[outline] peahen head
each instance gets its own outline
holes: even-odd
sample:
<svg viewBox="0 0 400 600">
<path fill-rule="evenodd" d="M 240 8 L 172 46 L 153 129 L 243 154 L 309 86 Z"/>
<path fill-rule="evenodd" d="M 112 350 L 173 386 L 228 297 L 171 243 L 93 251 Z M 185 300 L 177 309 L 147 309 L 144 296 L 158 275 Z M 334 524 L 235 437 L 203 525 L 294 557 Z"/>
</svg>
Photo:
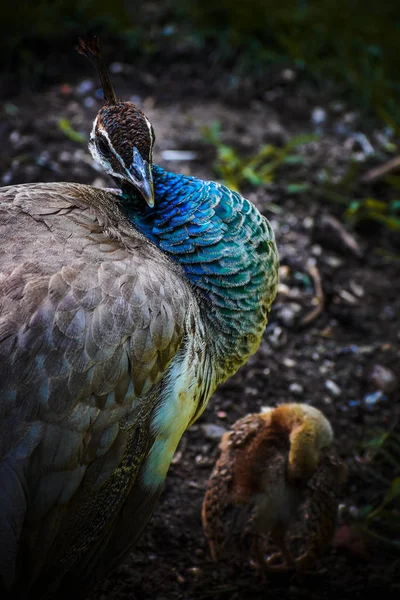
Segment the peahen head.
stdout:
<svg viewBox="0 0 400 600">
<path fill-rule="evenodd" d="M 91 60 L 94 64 L 99 75 L 103 90 L 105 100 L 105 104 L 99 111 L 94 122 L 89 141 L 89 149 L 93 158 L 107 173 L 113 177 L 119 187 L 132 187 L 139 192 L 149 206 L 154 206 L 154 190 L 151 166 L 153 149 L 155 138 L 153 127 L 142 111 L 132 102 L 124 102 L 118 99 L 112 86 L 107 68 L 102 58 L 99 40 L 94 34 L 80 39 L 77 50 Z"/>
</svg>

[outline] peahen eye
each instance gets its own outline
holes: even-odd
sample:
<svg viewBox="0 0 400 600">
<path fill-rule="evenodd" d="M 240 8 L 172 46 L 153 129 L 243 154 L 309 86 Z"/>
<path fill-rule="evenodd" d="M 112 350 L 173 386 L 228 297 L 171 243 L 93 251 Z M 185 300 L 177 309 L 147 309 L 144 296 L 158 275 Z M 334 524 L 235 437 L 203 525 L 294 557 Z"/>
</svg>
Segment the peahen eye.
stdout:
<svg viewBox="0 0 400 600">
<path fill-rule="evenodd" d="M 97 139 L 96 144 L 98 150 L 101 155 L 106 158 L 110 158 L 112 154 L 112 152 L 107 143 L 101 138 Z"/>
</svg>

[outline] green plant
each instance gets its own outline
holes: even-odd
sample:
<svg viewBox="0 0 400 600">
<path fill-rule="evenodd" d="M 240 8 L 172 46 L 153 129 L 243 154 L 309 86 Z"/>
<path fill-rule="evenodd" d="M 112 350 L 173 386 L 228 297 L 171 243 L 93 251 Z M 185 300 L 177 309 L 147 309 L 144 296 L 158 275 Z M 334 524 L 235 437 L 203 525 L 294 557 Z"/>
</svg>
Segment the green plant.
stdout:
<svg viewBox="0 0 400 600">
<path fill-rule="evenodd" d="M 236 149 L 222 141 L 220 123 L 216 121 L 202 128 L 203 140 L 215 147 L 216 153 L 214 168 L 217 176 L 232 189 L 239 190 L 246 185 L 257 187 L 261 185 L 279 184 L 284 192 L 291 195 L 307 193 L 307 197 L 313 196 L 319 201 L 337 204 L 343 207 L 342 217 L 349 225 L 354 226 L 365 221 L 381 224 L 387 231 L 400 232 L 400 176 L 388 175 L 382 181 L 380 190 L 383 200 L 370 193 L 364 197 L 365 191 L 360 185 L 360 163 L 350 160 L 346 170 L 340 180 L 333 179 L 332 173 L 325 171 L 323 184 L 313 180 L 314 174 L 307 172 L 307 159 L 302 150 L 303 146 L 319 138 L 315 135 L 298 135 L 281 147 L 271 144 L 263 145 L 258 152 L 249 156 L 243 156 Z"/>
<path fill-rule="evenodd" d="M 217 156 L 214 165 L 215 172 L 231 189 L 240 190 L 245 183 L 255 186 L 273 183 L 277 175 L 279 169 L 287 165 L 305 165 L 306 159 L 302 154 L 296 152 L 299 148 L 316 139 L 316 135 L 303 135 L 297 136 L 281 147 L 270 144 L 263 145 L 257 153 L 247 157 L 240 155 L 238 151 L 221 141 L 221 130 L 219 122 L 215 121 L 209 126 L 203 126 L 202 131 L 204 141 L 211 144 L 215 147 Z M 292 194 L 306 191 L 311 187 L 308 182 L 296 180 L 287 181 L 286 190 Z"/>
<path fill-rule="evenodd" d="M 72 141 L 79 143 L 83 143 L 85 141 L 86 137 L 84 133 L 76 131 L 72 126 L 68 119 L 64 117 L 58 120 L 58 126 L 61 131 Z"/>
<path fill-rule="evenodd" d="M 388 202 L 382 201 L 372 197 L 366 197 L 366 198 L 352 201 L 344 213 L 344 217 L 352 224 L 367 220 L 383 224 L 390 231 L 400 232 L 400 199 L 395 199 Z"/>
<path fill-rule="evenodd" d="M 376 197 L 376 189 L 371 188 L 366 195 L 365 187 L 361 187 L 360 163 L 350 160 L 344 175 L 337 181 L 333 182 L 333 178 L 326 171 L 324 184 L 315 184 L 311 190 L 312 194 L 321 201 L 326 201 L 343 206 L 342 218 L 352 226 L 368 221 L 383 225 L 387 231 L 400 232 L 400 177 L 393 175 L 384 176 L 380 182 L 379 193 L 380 197 Z"/>
</svg>

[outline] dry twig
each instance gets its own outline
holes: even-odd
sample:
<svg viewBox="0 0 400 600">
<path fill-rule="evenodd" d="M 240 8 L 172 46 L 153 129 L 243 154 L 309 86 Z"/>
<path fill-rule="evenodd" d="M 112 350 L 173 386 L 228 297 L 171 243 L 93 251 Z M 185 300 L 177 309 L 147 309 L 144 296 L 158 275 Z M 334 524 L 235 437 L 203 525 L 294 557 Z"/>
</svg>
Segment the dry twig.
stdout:
<svg viewBox="0 0 400 600">
<path fill-rule="evenodd" d="M 400 155 L 399 155 L 379 166 L 373 168 L 364 173 L 361 178 L 361 182 L 366 183 L 372 183 L 384 177 L 393 171 L 400 169 Z"/>
<path fill-rule="evenodd" d="M 299 325 L 304 326 L 308 325 L 316 319 L 322 312 L 324 308 L 325 300 L 324 292 L 323 291 L 321 278 L 316 263 L 315 259 L 309 259 L 307 263 L 307 270 L 313 282 L 314 286 L 315 294 L 314 298 L 316 302 L 315 308 L 305 315 L 300 321 Z"/>
</svg>

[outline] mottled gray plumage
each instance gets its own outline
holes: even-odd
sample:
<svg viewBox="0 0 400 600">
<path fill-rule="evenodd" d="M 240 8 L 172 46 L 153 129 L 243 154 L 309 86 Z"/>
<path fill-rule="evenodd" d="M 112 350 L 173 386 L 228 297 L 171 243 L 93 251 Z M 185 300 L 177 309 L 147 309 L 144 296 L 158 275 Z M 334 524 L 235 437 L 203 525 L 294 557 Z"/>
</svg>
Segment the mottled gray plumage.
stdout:
<svg viewBox="0 0 400 600">
<path fill-rule="evenodd" d="M 135 460 L 124 468 L 131 471 L 126 478 L 122 473 L 98 492 L 102 513 L 106 502 L 108 521 L 114 520 L 121 503 L 128 495 L 137 469 L 152 440 L 148 427 L 161 382 L 187 331 L 187 319 L 194 305 L 193 294 L 182 275 L 181 270 L 136 231 L 118 208 L 115 196 L 87 186 L 71 184 L 33 184 L 0 189 L 0 262 L 2 266 L 0 277 L 0 419 L 1 423 L 0 458 L 7 460 L 0 466 L 4 493 L 8 493 L 8 510 L 1 514 L 1 542 L 8 547 L 8 564 L 0 573 L 6 585 L 19 580 L 18 565 L 24 563 L 23 586 L 29 586 L 26 568 L 27 560 L 33 580 L 44 562 L 57 563 L 76 551 L 87 531 L 96 545 L 104 542 L 100 528 L 105 517 L 96 515 L 96 500 L 86 511 L 84 491 L 73 497 L 84 477 L 94 496 L 124 457 L 129 462 L 134 444 Z M 17 539 L 23 528 L 23 541 L 16 558 Z M 25 521 L 28 489 L 30 524 Z M 135 490 L 135 503 L 141 497 L 140 490 Z M 142 508 L 146 513 L 151 512 L 151 504 Z M 16 474 L 13 470 L 17 463 L 22 467 Z M 189 327 L 197 327 L 193 318 Z"/>
</svg>

